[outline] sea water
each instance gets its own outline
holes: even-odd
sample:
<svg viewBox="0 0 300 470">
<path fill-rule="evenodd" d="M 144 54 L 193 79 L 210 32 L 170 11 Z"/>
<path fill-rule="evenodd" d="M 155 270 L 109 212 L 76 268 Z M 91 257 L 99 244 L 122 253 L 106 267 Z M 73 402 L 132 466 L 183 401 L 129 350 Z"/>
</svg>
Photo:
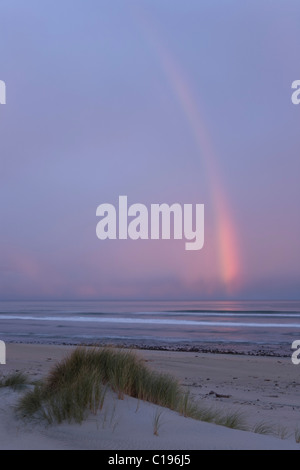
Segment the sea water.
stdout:
<svg viewBox="0 0 300 470">
<path fill-rule="evenodd" d="M 272 353 L 280 351 L 280 355 L 288 355 L 293 341 L 300 338 L 300 301 L 142 301 L 12 301 L 8 302 L 0 302 L 0 340 L 7 342 L 16 342 L 62 344 L 120 344 L 132 346 L 201 351 L 206 350 L 213 352 L 237 352 L 242 353 L 257 352 Z"/>
</svg>

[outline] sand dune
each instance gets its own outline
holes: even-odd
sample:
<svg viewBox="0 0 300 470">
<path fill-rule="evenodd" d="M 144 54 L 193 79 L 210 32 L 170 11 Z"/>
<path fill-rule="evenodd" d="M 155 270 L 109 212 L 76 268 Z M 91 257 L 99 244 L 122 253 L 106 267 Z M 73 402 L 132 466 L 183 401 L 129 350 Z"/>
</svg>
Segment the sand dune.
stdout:
<svg viewBox="0 0 300 470">
<path fill-rule="evenodd" d="M 83 424 L 64 424 L 47 426 L 39 423 L 27 423 L 15 418 L 14 407 L 22 392 L 15 392 L 8 388 L 1 388 L 0 393 L 0 449 L 72 449 L 143 450 L 152 449 L 156 450 L 233 449 L 300 449 L 292 434 L 286 439 L 258 434 L 246 431 L 235 430 L 213 424 L 201 422 L 181 416 L 175 412 L 129 397 L 119 400 L 112 392 L 106 396 L 103 410 L 95 415 L 91 414 Z M 271 378 L 266 381 L 259 377 L 263 370 L 272 378 L 272 366 L 278 376 L 282 361 L 277 358 L 217 357 L 209 356 L 201 357 L 184 353 L 171 353 L 156 351 L 140 351 L 139 354 L 147 360 L 151 366 L 159 370 L 166 369 L 179 379 L 185 387 L 189 387 L 193 392 L 198 388 L 211 404 L 213 400 L 219 407 L 234 405 L 232 398 L 236 395 L 238 403 L 238 391 L 246 379 L 247 371 L 244 364 L 248 363 L 248 376 L 255 370 L 256 393 L 251 388 L 252 384 L 248 381 L 248 392 L 246 409 L 255 405 L 249 405 L 250 394 L 254 395 L 253 402 L 257 401 L 254 397 L 263 395 L 261 388 L 265 383 L 268 387 L 272 382 Z M 72 347 L 9 344 L 7 348 L 7 364 L 0 369 L 5 375 L 10 371 L 21 370 L 29 373 L 31 377 L 36 378 L 43 376 L 53 364 L 67 353 Z M 204 381 L 209 382 L 209 388 L 220 390 L 220 382 L 228 384 L 222 388 L 224 396 L 230 391 L 231 398 L 218 398 L 204 390 Z M 294 377 L 288 376 L 287 363 L 281 378 L 284 384 L 289 379 L 293 383 Z M 154 421 L 159 412 L 158 435 L 154 435 Z M 292 398 L 290 390 L 286 395 L 287 409 Z M 294 365 L 289 374 L 296 374 L 297 369 Z M 229 375 L 228 369 L 233 369 L 235 379 Z M 295 422 L 299 415 L 299 411 L 294 409 Z M 276 420 L 280 413 L 273 413 L 272 417 Z M 236 384 L 230 388 L 231 381 Z M 284 401 L 283 393 L 280 400 Z M 234 404 L 241 407 L 241 403 Z"/>
</svg>

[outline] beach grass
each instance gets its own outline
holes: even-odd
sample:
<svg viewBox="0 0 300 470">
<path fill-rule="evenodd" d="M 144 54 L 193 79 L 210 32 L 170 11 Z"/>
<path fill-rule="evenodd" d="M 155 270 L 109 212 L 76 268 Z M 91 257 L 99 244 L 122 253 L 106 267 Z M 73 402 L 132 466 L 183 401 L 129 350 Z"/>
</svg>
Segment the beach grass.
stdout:
<svg viewBox="0 0 300 470">
<path fill-rule="evenodd" d="M 0 388 L 6 387 L 10 387 L 14 390 L 18 390 L 24 388 L 29 382 L 28 378 L 27 377 L 24 373 L 18 371 L 10 374 L 2 378 L 0 378 Z"/>
<path fill-rule="evenodd" d="M 231 428 L 231 429 L 248 430 L 248 427 L 246 421 L 246 417 L 244 413 L 242 411 L 236 410 L 231 411 L 229 410 L 223 415 L 221 415 L 215 420 L 216 424 Z"/>
<path fill-rule="evenodd" d="M 54 366 L 45 379 L 22 397 L 18 405 L 18 412 L 24 416 L 29 417 L 34 415 L 46 419 L 49 423 L 67 421 L 82 422 L 90 411 L 95 413 L 102 408 L 107 387 L 111 388 L 121 400 L 126 395 L 175 410 L 180 394 L 180 389 L 177 381 L 170 376 L 150 371 L 136 355 L 128 351 L 108 349 L 92 349 L 79 347 L 68 357 Z"/>
<path fill-rule="evenodd" d="M 210 407 L 206 407 L 193 401 L 189 394 L 184 391 L 177 380 L 169 375 L 156 372 L 147 367 L 144 362 L 131 351 L 111 348 L 95 348 L 77 347 L 71 354 L 52 368 L 44 380 L 36 384 L 21 397 L 16 410 L 20 416 L 28 418 L 39 418 L 45 420 L 50 424 L 64 421 L 81 423 L 91 412 L 96 414 L 103 406 L 107 390 L 111 389 L 116 393 L 119 399 L 123 399 L 125 394 L 143 401 L 147 401 L 159 406 L 168 408 L 186 417 L 239 429 L 246 429 L 242 414 L 236 411 L 223 413 Z M 160 414 L 158 412 L 156 422 L 158 426 Z M 159 428 L 155 424 L 154 429 Z"/>
<path fill-rule="evenodd" d="M 300 428 L 297 426 L 294 433 L 296 443 L 300 443 Z"/>
<path fill-rule="evenodd" d="M 278 434 L 276 430 L 276 426 L 274 424 L 266 422 L 267 421 L 259 421 L 253 426 L 252 430 L 254 433 L 268 435 L 272 435 L 277 436 Z"/>
<path fill-rule="evenodd" d="M 158 408 L 155 412 L 153 420 L 153 434 L 157 436 L 159 435 L 159 430 L 162 424 L 162 417 L 163 411 L 159 409 Z"/>
</svg>

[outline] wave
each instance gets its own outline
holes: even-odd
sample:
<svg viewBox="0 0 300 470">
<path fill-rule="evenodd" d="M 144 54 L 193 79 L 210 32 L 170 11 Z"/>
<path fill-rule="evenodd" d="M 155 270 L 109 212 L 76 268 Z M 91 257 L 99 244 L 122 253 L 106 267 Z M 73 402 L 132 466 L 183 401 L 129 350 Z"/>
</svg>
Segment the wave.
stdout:
<svg viewBox="0 0 300 470">
<path fill-rule="evenodd" d="M 54 318 L 68 318 L 63 315 L 58 317 L 57 314 L 66 314 L 73 315 L 72 318 L 80 317 L 84 318 L 95 317 L 101 317 L 104 315 L 130 315 L 134 317 L 139 315 L 144 316 L 151 316 L 166 315 L 175 317 L 187 315 L 191 317 L 193 316 L 198 317 L 234 317 L 273 318 L 300 318 L 300 312 L 294 312 L 262 311 L 250 311 L 242 310 L 238 311 L 234 310 L 227 311 L 223 310 L 162 310 L 158 311 L 145 311 L 111 312 L 98 312 L 76 311 L 67 312 L 65 311 L 50 311 L 38 312 L 46 315 L 45 318 L 52 318 L 47 315 L 52 313 L 57 315 L 52 317 Z M 18 312 L 0 312 L 0 318 L 4 319 L 16 317 L 18 314 L 20 318 L 24 318 L 27 314 L 27 318 L 37 318 L 33 316 L 29 317 L 26 310 L 25 312 L 20 311 Z"/>
<path fill-rule="evenodd" d="M 249 322 L 244 322 L 238 321 L 234 322 L 222 321 L 205 321 L 201 320 L 197 321 L 191 320 L 161 319 L 152 318 L 152 319 L 139 318 L 109 317 L 73 316 L 64 317 L 62 316 L 40 316 L 18 315 L 4 315 L 0 315 L 2 320 L 14 320 L 50 322 L 67 322 L 106 323 L 129 324 L 140 324 L 163 325 L 207 326 L 214 327 L 230 327 L 274 328 L 300 328 L 300 323 L 273 323 L 269 322 L 265 323 Z M 284 315 L 282 318 L 286 318 Z"/>
<path fill-rule="evenodd" d="M 288 318 L 300 318 L 300 312 L 293 312 L 263 311 L 247 311 L 243 310 L 239 311 L 231 310 L 232 311 L 218 310 L 220 311 L 212 310 L 213 311 L 205 310 L 178 310 L 174 311 L 166 311 L 144 312 L 130 312 L 130 314 L 135 315 L 159 315 L 166 314 L 174 316 L 182 316 L 184 313 L 190 316 L 227 317 L 234 317 L 238 316 L 247 317 L 261 317 L 268 318 L 272 317 L 279 318 L 277 317 Z"/>
</svg>

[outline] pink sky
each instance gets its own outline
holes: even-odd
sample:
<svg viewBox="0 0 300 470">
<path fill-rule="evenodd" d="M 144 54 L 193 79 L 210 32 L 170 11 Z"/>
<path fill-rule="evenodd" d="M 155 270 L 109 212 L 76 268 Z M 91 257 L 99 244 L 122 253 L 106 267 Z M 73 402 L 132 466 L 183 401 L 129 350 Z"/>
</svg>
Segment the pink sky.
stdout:
<svg viewBox="0 0 300 470">
<path fill-rule="evenodd" d="M 300 56 L 299 3 L 275 1 L 232 2 L 226 6 L 221 2 L 175 1 L 170 3 L 158 1 L 116 2 L 116 9 L 107 1 L 62 0 L 59 8 L 49 1 L 4 1 L 0 5 L 0 77 L 7 85 L 7 105 L 0 105 L 1 203 L 0 299 L 106 299 L 110 298 L 169 299 L 274 298 L 299 299 L 300 271 L 299 160 L 300 140 L 299 125 L 300 107 L 291 103 L 291 83 L 300 77 L 296 58 Z M 189 252 L 184 249 L 184 240 L 99 240 L 96 236 L 96 207 L 103 203 L 117 204 L 119 195 L 127 194 L 129 203 L 205 204 L 205 242 L 202 250 Z"/>
</svg>

